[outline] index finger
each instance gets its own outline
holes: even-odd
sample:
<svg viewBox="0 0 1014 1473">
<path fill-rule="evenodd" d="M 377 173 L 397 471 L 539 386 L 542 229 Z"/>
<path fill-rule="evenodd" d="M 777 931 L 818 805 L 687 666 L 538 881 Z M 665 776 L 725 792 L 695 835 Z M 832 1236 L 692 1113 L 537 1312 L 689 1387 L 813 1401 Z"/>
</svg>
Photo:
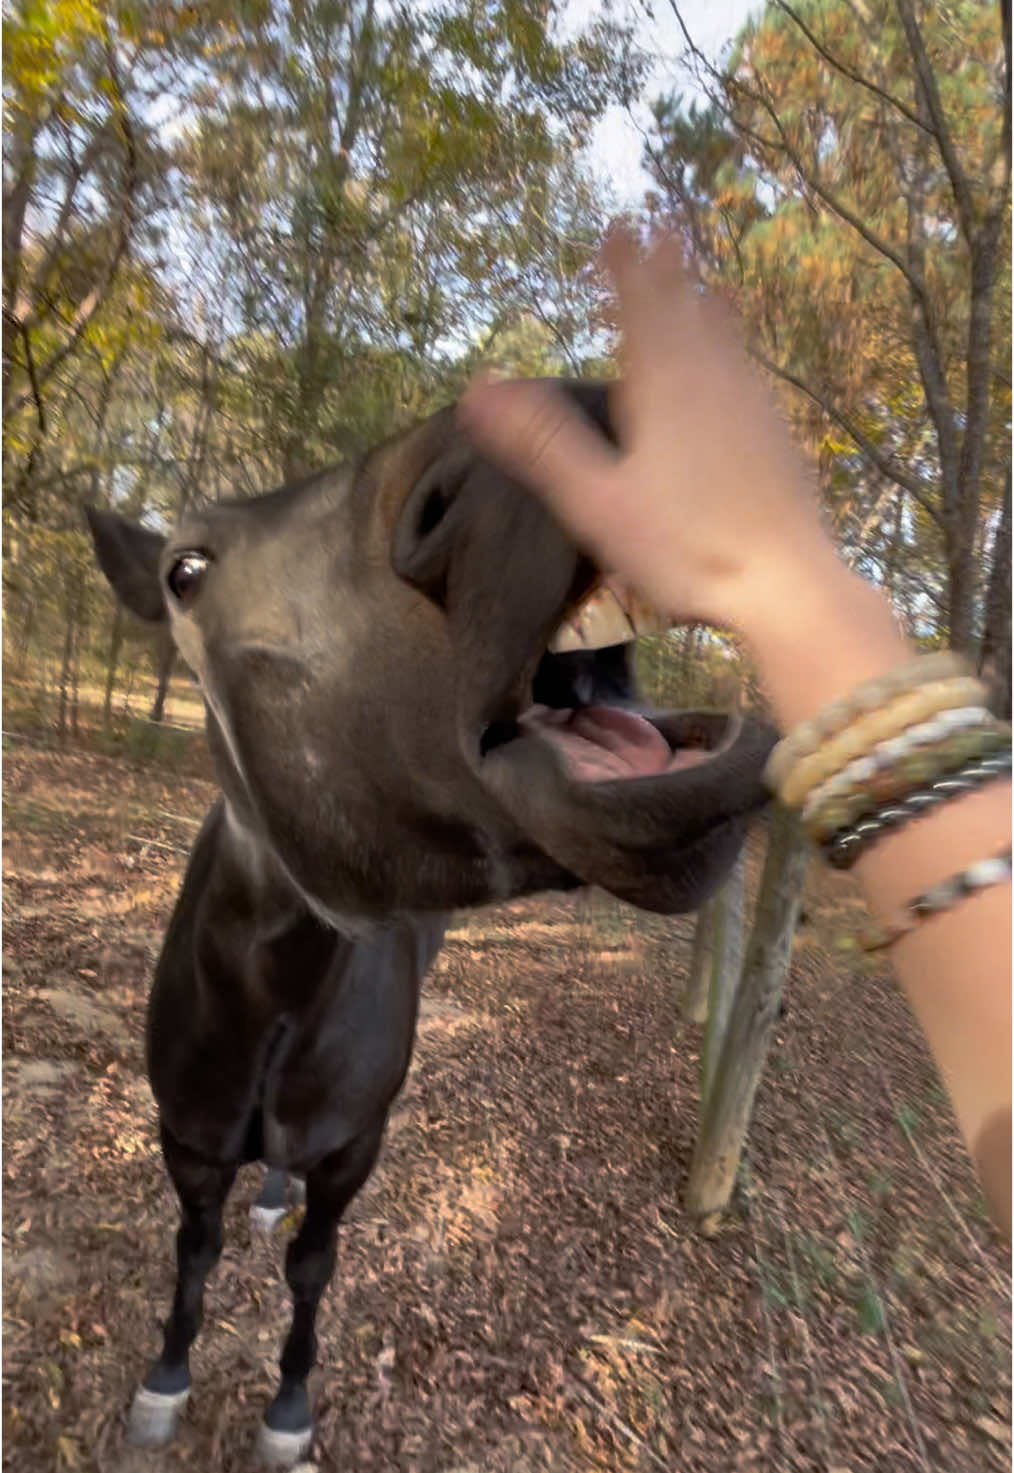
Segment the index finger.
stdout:
<svg viewBox="0 0 1014 1473">
<path fill-rule="evenodd" d="M 670 358 L 678 344 L 684 324 L 696 301 L 693 285 L 684 265 L 682 242 L 672 231 L 656 238 L 643 257 L 636 235 L 624 224 L 612 226 L 602 247 L 601 258 L 615 285 L 625 360 L 629 369 L 635 376 L 662 357 Z"/>
</svg>

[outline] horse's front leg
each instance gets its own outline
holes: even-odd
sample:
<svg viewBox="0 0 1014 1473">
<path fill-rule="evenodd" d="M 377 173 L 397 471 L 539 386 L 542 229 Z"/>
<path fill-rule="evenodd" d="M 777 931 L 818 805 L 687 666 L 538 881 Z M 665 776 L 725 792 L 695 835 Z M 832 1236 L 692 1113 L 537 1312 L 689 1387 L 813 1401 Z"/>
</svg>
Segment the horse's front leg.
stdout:
<svg viewBox="0 0 1014 1473">
<path fill-rule="evenodd" d="M 306 1381 L 316 1359 L 315 1323 L 320 1300 L 335 1268 L 337 1225 L 348 1204 L 370 1175 L 380 1148 L 384 1125 L 384 1120 L 330 1155 L 306 1174 L 306 1212 L 300 1229 L 289 1245 L 286 1256 L 286 1278 L 293 1297 L 293 1318 L 280 1360 L 281 1381 L 277 1395 L 268 1410 L 260 1431 L 259 1454 L 268 1467 L 288 1468 L 304 1456 L 312 1437 L 312 1419 Z"/>
<path fill-rule="evenodd" d="M 223 1244 L 223 1207 L 236 1174 L 236 1165 L 210 1165 L 176 1141 L 164 1127 L 161 1132 L 163 1157 L 181 1204 L 181 1221 L 177 1236 L 177 1279 L 172 1308 L 165 1326 L 162 1352 L 136 1391 L 128 1419 L 128 1440 L 136 1446 L 157 1447 L 168 1443 L 175 1434 L 190 1387 L 188 1354 L 203 1319 L 203 1298 L 206 1278 L 220 1257 Z"/>
</svg>

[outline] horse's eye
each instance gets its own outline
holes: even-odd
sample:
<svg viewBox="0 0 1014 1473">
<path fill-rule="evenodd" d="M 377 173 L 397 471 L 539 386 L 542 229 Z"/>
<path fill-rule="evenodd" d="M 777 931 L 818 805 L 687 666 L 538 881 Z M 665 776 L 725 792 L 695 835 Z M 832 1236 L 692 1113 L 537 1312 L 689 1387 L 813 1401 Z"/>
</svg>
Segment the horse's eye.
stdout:
<svg viewBox="0 0 1014 1473">
<path fill-rule="evenodd" d="M 176 601 L 182 608 L 190 607 L 200 590 L 209 564 L 209 558 L 201 552 L 191 551 L 180 555 L 172 565 L 167 576 L 167 583 L 170 591 Z"/>
</svg>

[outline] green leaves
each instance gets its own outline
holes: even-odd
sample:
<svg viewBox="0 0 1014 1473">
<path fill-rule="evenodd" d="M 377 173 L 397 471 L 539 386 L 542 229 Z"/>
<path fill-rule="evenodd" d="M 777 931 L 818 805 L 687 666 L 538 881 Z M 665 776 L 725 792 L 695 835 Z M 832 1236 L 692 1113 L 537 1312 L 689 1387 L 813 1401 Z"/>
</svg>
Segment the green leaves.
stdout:
<svg viewBox="0 0 1014 1473">
<path fill-rule="evenodd" d="M 5 79 L 5 104 L 32 116 L 46 98 L 57 100 L 60 80 L 88 45 L 103 34 L 105 23 L 104 7 L 89 0 L 23 0 L 22 4 L 5 11 L 3 22 L 3 55 Z"/>
<path fill-rule="evenodd" d="M 191 188 L 201 199 L 206 239 L 230 242 L 233 279 L 227 288 L 237 360 L 257 387 L 249 397 L 252 412 L 267 407 L 258 431 L 277 446 L 278 473 L 333 458 L 359 437 L 362 425 L 428 405 L 449 373 L 451 359 L 488 328 L 539 303 L 543 313 L 559 316 L 546 291 L 549 279 L 581 271 L 601 222 L 592 207 L 587 230 L 562 215 L 590 211 L 563 141 L 619 91 L 627 65 L 619 45 L 607 53 L 601 27 L 562 42 L 552 34 L 550 7 L 456 0 L 418 12 L 401 5 L 378 8 L 363 0 L 339 6 L 312 0 L 277 15 L 270 29 L 240 20 L 232 49 L 207 67 L 217 77 L 202 115 Z M 565 340 L 582 330 L 573 318 L 557 325 Z M 373 386 L 374 408 L 363 408 L 364 385 Z M 585 80 L 579 106 L 573 91 Z"/>
<path fill-rule="evenodd" d="M 605 224 L 605 205 L 572 156 L 606 106 L 634 95 L 644 66 L 630 31 L 604 8 L 560 27 L 556 5 L 520 0 L 439 0 L 422 8 L 405 0 L 293 0 L 281 8 L 257 0 L 104 5 L 47 0 L 12 12 L 5 25 L 8 113 L 21 120 L 5 153 L 5 198 L 26 207 L 6 212 L 4 306 L 27 330 L 8 337 L 5 461 L 13 501 L 23 515 L 54 526 L 74 525 L 83 493 L 171 516 L 190 499 L 254 490 L 350 454 L 455 394 L 469 368 L 486 358 L 523 372 L 578 371 L 605 351 L 599 285 L 589 267 Z"/>
</svg>

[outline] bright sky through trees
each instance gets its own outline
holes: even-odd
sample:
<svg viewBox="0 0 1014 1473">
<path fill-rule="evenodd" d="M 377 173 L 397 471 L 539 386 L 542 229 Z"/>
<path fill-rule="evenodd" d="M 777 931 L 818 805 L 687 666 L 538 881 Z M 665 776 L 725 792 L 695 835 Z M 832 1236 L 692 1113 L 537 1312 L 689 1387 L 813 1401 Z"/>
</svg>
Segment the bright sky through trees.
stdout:
<svg viewBox="0 0 1014 1473">
<path fill-rule="evenodd" d="M 641 165 L 642 138 L 640 130 L 648 126 L 650 116 L 646 101 L 673 88 L 674 84 L 690 95 L 701 95 L 680 58 L 687 47 L 669 0 L 653 0 L 651 17 L 643 0 L 635 0 L 632 9 L 638 15 L 642 48 L 654 59 L 644 93 L 631 114 L 619 106 L 612 106 L 595 129 L 588 156 L 594 168 L 609 180 L 621 205 L 639 205 L 650 182 Z M 763 9 L 762 0 L 681 0 L 680 11 L 694 41 L 711 60 L 717 60 L 722 48 L 731 41 L 750 14 Z M 591 0 L 570 0 L 564 19 L 568 29 L 586 23 L 595 7 Z"/>
</svg>

